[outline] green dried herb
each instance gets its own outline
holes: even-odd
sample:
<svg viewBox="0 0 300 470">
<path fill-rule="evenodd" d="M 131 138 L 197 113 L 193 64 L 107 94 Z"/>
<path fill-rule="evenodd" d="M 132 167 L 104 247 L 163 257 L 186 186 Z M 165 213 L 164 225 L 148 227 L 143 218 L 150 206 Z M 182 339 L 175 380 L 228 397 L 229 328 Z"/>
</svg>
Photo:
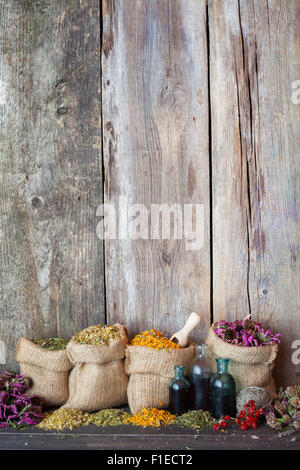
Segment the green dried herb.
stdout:
<svg viewBox="0 0 300 470">
<path fill-rule="evenodd" d="M 208 411 L 196 410 L 192 410 L 182 415 L 177 417 L 174 424 L 181 426 L 188 427 L 195 429 L 198 431 L 207 427 L 210 427 L 217 422 L 210 414 Z"/>
<path fill-rule="evenodd" d="M 116 426 L 125 424 L 124 422 L 124 418 L 129 416 L 129 414 L 120 409 L 103 409 L 105 410 L 101 410 L 96 413 L 92 415 L 92 422 L 97 426 Z"/>
<path fill-rule="evenodd" d="M 64 350 L 68 344 L 68 340 L 61 338 L 50 338 L 48 339 L 35 339 L 34 338 L 33 343 L 44 349 L 55 351 L 53 350 Z"/>
</svg>

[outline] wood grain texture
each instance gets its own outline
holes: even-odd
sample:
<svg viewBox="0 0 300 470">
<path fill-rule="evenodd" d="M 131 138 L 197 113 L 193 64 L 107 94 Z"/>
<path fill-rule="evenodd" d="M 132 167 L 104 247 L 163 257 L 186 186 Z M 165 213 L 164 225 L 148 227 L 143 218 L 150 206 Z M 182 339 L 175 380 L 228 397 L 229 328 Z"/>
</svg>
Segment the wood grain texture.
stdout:
<svg viewBox="0 0 300 470">
<path fill-rule="evenodd" d="M 299 382 L 300 369 L 291 361 L 293 340 L 300 340 L 299 196 L 300 186 L 300 105 L 292 101 L 293 83 L 300 79 L 300 2 L 296 0 L 208 0 L 208 15 L 205 0 L 92 0 L 0 0 L 0 339 L 6 342 L 7 362 L 3 367 L 15 368 L 14 347 L 19 336 L 70 336 L 75 329 L 105 321 L 105 300 L 107 304 L 107 320 L 125 322 L 131 334 L 154 327 L 170 335 L 182 327 L 190 312 L 194 310 L 202 314 L 204 321 L 194 340 L 204 340 L 212 313 L 215 320 L 241 318 L 248 314 L 283 334 L 276 368 L 277 384 Z M 105 261 L 102 241 L 97 238 L 97 207 L 104 199 L 114 205 L 119 216 L 119 196 L 127 196 L 128 204 L 141 203 L 149 210 L 152 204 L 203 204 L 205 212 L 204 247 L 195 251 L 187 251 L 183 240 L 105 240 Z M 104 298 L 104 268 L 108 297 Z"/>
<path fill-rule="evenodd" d="M 101 122 L 100 51 L 100 9 L 97 0 L 81 1 L 5 1 L 0 1 L 0 77 L 1 83 L 0 120 L 1 240 L 0 294 L 1 298 L 0 338 L 6 342 L 7 356 L 6 367 L 15 368 L 14 347 L 19 336 L 40 337 L 57 335 L 68 337 L 77 329 L 104 320 L 103 243 L 96 238 L 96 208 L 102 201 Z"/>
<path fill-rule="evenodd" d="M 209 2 L 212 123 L 213 242 L 214 274 L 213 286 L 214 308 L 214 319 L 237 319 L 251 312 L 252 317 L 282 334 L 282 341 L 276 368 L 277 384 L 299 383 L 298 369 L 291 361 L 292 343 L 300 334 L 299 247 L 299 186 L 300 182 L 299 153 L 300 144 L 299 129 L 300 120 L 299 105 L 292 104 L 292 82 L 300 76 L 300 40 L 298 24 L 300 12 L 300 5 L 298 1 L 283 2 L 275 0 L 257 1 L 239 0 L 218 0 Z"/>
<path fill-rule="evenodd" d="M 129 204 L 135 203 L 144 204 L 149 210 L 151 204 L 181 204 L 192 203 L 205 204 L 204 248 L 196 251 L 186 251 L 183 240 L 151 240 L 147 239 L 129 240 L 106 240 L 105 247 L 107 302 L 107 315 L 109 321 L 121 320 L 129 326 L 132 335 L 147 328 L 157 328 L 169 335 L 181 328 L 191 311 L 200 311 L 204 320 L 197 336 L 204 338 L 210 321 L 209 172 L 208 128 L 207 46 L 205 1 L 189 1 L 177 0 L 164 2 L 136 0 L 129 2 L 118 0 L 103 2 L 103 119 L 105 186 L 105 201 L 118 206 L 120 195 L 127 196 Z"/>
</svg>

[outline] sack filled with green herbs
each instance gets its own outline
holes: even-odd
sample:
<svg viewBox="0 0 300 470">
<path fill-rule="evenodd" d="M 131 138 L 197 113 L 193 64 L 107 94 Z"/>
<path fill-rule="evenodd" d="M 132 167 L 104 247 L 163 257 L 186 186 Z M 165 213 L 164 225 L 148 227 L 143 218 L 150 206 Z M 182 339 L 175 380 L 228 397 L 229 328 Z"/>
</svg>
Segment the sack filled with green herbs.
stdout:
<svg viewBox="0 0 300 470">
<path fill-rule="evenodd" d="M 67 408 L 78 409 L 84 411 L 94 411 L 119 406 L 127 403 L 127 387 L 128 379 L 124 367 L 124 361 L 125 347 L 128 341 L 128 337 L 126 328 L 119 324 L 109 326 L 98 325 L 87 328 L 76 334 L 67 345 L 67 353 L 70 360 L 74 367 L 70 374 L 69 383 L 69 398 L 65 406 Z"/>
<path fill-rule="evenodd" d="M 44 406 L 59 406 L 65 404 L 68 398 L 68 385 L 69 375 L 72 365 L 67 356 L 66 349 L 67 341 L 61 338 L 57 338 L 30 340 L 24 337 L 19 340 L 16 350 L 16 358 L 20 365 L 21 374 L 31 379 L 31 386 L 27 392 L 29 396 L 39 395 L 43 400 Z"/>
</svg>

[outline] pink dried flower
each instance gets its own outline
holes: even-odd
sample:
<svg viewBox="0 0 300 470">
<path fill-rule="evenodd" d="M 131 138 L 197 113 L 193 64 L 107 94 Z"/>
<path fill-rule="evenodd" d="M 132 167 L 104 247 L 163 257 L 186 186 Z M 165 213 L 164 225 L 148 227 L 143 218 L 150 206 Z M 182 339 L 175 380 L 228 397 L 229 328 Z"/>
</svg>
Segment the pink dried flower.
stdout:
<svg viewBox="0 0 300 470">
<path fill-rule="evenodd" d="M 241 321 L 236 320 L 236 322 L 222 321 L 215 323 L 214 328 L 215 333 L 223 340 L 229 343 L 246 347 L 256 346 L 261 346 L 280 342 L 279 338 L 280 334 L 274 334 L 270 329 L 264 330 L 261 326 L 261 324 L 251 320 L 249 316 L 247 316 Z"/>
</svg>

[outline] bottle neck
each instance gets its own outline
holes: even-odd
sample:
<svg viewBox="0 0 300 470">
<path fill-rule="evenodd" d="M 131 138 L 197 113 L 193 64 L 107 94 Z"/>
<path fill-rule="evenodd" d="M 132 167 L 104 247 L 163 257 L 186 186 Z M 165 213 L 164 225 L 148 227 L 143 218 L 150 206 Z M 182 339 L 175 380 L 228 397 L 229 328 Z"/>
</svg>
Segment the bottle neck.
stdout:
<svg viewBox="0 0 300 470">
<path fill-rule="evenodd" d="M 202 358 L 206 356 L 206 346 L 203 344 L 199 345 L 197 345 L 195 350 L 195 354 L 197 358 Z"/>
<path fill-rule="evenodd" d="M 185 371 L 186 367 L 184 366 L 175 366 L 174 370 L 175 374 L 175 379 L 177 380 L 184 379 L 185 377 Z"/>
<path fill-rule="evenodd" d="M 228 373 L 228 371 L 229 359 L 226 358 L 222 359 L 224 358 L 220 359 L 216 359 L 217 365 L 217 372 L 221 374 L 222 373 Z"/>
</svg>

